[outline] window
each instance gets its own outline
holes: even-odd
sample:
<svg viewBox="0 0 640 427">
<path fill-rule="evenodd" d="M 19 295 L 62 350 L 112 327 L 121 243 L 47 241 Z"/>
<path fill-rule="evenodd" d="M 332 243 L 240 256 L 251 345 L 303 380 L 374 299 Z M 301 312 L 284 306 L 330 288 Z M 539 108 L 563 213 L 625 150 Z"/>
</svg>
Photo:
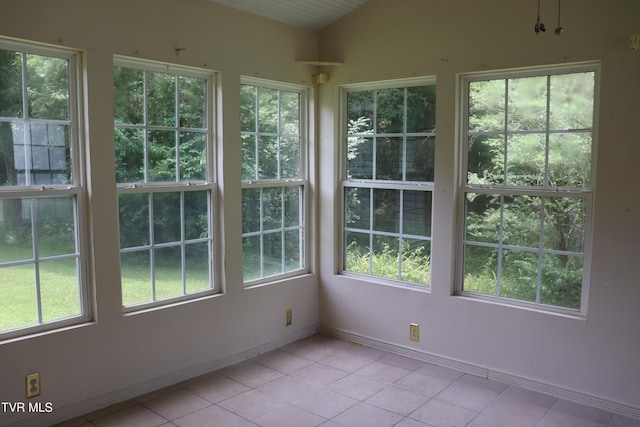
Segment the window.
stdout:
<svg viewBox="0 0 640 427">
<path fill-rule="evenodd" d="M 213 222 L 215 203 L 212 138 L 213 74 L 206 71 L 115 58 L 114 75 L 116 177 L 119 209 L 122 297 L 125 308 L 136 309 L 159 305 L 213 293 L 217 291 L 213 266 L 214 252 Z"/>
<path fill-rule="evenodd" d="M 488 296 L 570 310 L 585 310 L 586 268 L 588 258 L 593 189 L 594 120 L 597 73 L 597 65 L 581 65 L 538 71 L 504 73 L 500 75 L 479 74 L 463 77 L 464 101 L 462 189 L 463 255 L 461 290 L 464 294 Z"/>
<path fill-rule="evenodd" d="M 401 83 L 402 86 L 350 87 L 345 89 L 344 134 L 346 145 L 344 152 L 345 165 L 342 182 L 344 202 L 343 235 L 343 272 L 363 274 L 406 284 L 430 285 L 431 226 L 435 144 L 435 80 L 422 80 Z"/>
<path fill-rule="evenodd" d="M 308 181 L 306 175 L 307 156 L 306 145 L 306 89 L 260 81 L 244 79 L 241 88 L 242 185 L 243 276 L 245 284 L 255 284 L 276 278 L 288 277 L 308 271 L 306 259 L 306 210 Z"/>
<path fill-rule="evenodd" d="M 84 193 L 79 138 L 81 134 L 79 115 L 79 56 L 71 51 L 0 41 L 0 167 L 0 282 L 2 286 L 0 302 L 0 334 L 3 338 L 65 325 L 88 319 L 87 287 L 83 246 L 83 197 Z"/>
</svg>

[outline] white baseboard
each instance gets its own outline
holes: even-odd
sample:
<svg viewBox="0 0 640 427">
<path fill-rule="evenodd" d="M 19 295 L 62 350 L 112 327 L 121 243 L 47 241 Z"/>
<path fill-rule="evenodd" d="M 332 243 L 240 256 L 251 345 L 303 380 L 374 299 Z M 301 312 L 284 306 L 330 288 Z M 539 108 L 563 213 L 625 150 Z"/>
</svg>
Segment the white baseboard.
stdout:
<svg viewBox="0 0 640 427">
<path fill-rule="evenodd" d="M 493 380 L 539 392 L 564 400 L 601 409 L 613 413 L 640 419 L 640 408 L 635 407 L 549 384 L 479 366 L 472 364 L 385 342 L 346 331 L 333 328 L 320 324 L 319 332 L 325 334 L 371 347 L 384 350 L 441 366 L 447 367 Z"/>
<path fill-rule="evenodd" d="M 183 369 L 105 394 L 63 407 L 55 407 L 53 412 L 30 417 L 10 424 L 6 427 L 43 427 L 69 420 L 154 391 L 169 386 L 212 372 L 284 346 L 288 344 L 313 335 L 318 332 L 318 325 L 313 325 L 281 338 L 247 350 L 226 357 Z"/>
</svg>

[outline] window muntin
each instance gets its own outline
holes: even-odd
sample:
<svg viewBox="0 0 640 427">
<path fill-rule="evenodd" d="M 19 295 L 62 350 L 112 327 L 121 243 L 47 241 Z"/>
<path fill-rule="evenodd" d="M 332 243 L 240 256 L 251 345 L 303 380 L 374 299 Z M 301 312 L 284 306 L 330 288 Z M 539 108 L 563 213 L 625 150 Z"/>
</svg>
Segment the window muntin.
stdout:
<svg viewBox="0 0 640 427">
<path fill-rule="evenodd" d="M 213 265 L 214 253 L 213 224 L 215 196 L 213 175 L 211 122 L 213 103 L 213 77 L 210 72 L 171 66 L 167 67 L 145 62 L 115 58 L 114 78 L 116 174 L 119 209 L 122 296 L 124 309 L 131 310 L 155 306 L 217 292 Z"/>
<path fill-rule="evenodd" d="M 342 182 L 344 210 L 343 227 L 343 272 L 363 274 L 406 284 L 430 285 L 431 226 L 435 144 L 435 81 L 425 79 L 409 84 L 400 83 L 396 86 L 362 87 L 345 88 L 345 117 L 346 141 L 344 178 Z"/>
<path fill-rule="evenodd" d="M 466 164 L 463 185 L 463 263 L 460 289 L 464 294 L 488 296 L 509 300 L 548 306 L 555 310 L 585 311 L 587 276 L 585 270 L 589 255 L 589 239 L 593 191 L 592 174 L 597 70 L 595 66 L 583 66 L 520 74 L 507 74 L 495 77 L 472 76 L 464 80 L 466 107 L 466 125 L 463 139 Z"/>
<path fill-rule="evenodd" d="M 11 42 L 0 41 L 0 67 L 2 74 L 0 81 L 0 228 L 0 283 L 4 284 L 0 303 L 0 335 L 4 338 L 75 323 L 88 319 L 89 314 L 83 245 L 83 184 L 79 137 L 78 56 L 70 51 Z"/>
<path fill-rule="evenodd" d="M 252 285 L 279 278 L 294 276 L 308 271 L 306 256 L 307 252 L 306 231 L 307 178 L 306 173 L 306 89 L 250 79 L 244 79 L 241 88 L 242 187 L 243 276 L 245 284 Z"/>
</svg>

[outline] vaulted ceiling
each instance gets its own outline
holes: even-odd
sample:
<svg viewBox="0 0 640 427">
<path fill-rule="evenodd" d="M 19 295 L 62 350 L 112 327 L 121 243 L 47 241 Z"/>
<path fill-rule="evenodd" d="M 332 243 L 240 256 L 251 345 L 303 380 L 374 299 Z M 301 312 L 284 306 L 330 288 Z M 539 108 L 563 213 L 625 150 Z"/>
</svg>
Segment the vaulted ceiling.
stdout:
<svg viewBox="0 0 640 427">
<path fill-rule="evenodd" d="M 368 0 L 210 0 L 210 1 L 294 26 L 311 30 L 318 31 L 338 20 L 366 2 Z"/>
</svg>

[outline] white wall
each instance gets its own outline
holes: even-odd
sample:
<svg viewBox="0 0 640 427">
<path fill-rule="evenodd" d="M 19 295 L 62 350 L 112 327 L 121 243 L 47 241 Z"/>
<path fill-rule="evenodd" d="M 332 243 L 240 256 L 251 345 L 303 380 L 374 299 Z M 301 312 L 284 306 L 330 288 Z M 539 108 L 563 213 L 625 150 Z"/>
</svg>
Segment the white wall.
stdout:
<svg viewBox="0 0 640 427">
<path fill-rule="evenodd" d="M 3 0 L 0 16 L 0 35 L 84 50 L 86 65 L 87 148 L 90 164 L 88 192 L 92 239 L 93 277 L 91 285 L 95 292 L 96 322 L 81 326 L 0 343 L 0 401 L 25 402 L 25 374 L 36 371 L 41 373 L 42 395 L 34 400 L 53 403 L 54 411 L 43 424 L 77 410 L 93 410 L 91 404 L 108 401 L 173 379 L 178 381 L 188 374 L 314 332 L 318 319 L 318 287 L 315 275 L 252 289 L 243 289 L 241 261 L 239 106 L 240 76 L 245 75 L 308 86 L 313 69 L 307 65 L 296 64 L 294 60 L 315 58 L 317 51 L 317 35 L 238 12 L 203 0 L 113 0 L 105 1 L 63 0 L 57 1 Z M 212 69 L 220 73 L 219 95 L 223 111 L 220 116 L 219 160 L 223 230 L 221 238 L 221 251 L 224 257 L 223 295 L 134 315 L 123 316 L 121 307 L 113 137 L 112 54 L 124 55 Z M 0 426 L 30 415 L 0 413 Z M 287 308 L 293 309 L 293 326 L 284 327 L 284 315 Z M 177 57 L 175 47 L 185 48 Z"/>
<path fill-rule="evenodd" d="M 548 33 L 535 35 L 536 1 L 499 0 L 468 1 L 404 0 L 369 0 L 362 8 L 320 33 L 320 59 L 345 63 L 323 69 L 332 79 L 319 89 L 320 201 L 320 319 L 323 330 L 336 331 L 462 362 L 510 375 L 514 378 L 531 380 L 614 403 L 640 415 L 640 223 L 640 198 L 638 192 L 640 89 L 640 52 L 629 50 L 629 35 L 640 32 L 640 2 L 616 0 L 605 4 L 597 0 L 562 1 L 562 36 L 555 36 L 558 3 L 543 1 L 542 18 Z M 591 60 L 602 60 L 592 265 L 587 318 L 577 319 L 452 296 L 455 266 L 456 132 L 456 73 Z M 437 130 L 432 253 L 432 287 L 430 293 L 383 285 L 338 275 L 340 266 L 335 256 L 340 206 L 336 201 L 340 183 L 334 167 L 338 161 L 338 87 L 345 84 L 413 77 L 437 76 Z M 421 325 L 420 343 L 409 342 L 409 325 L 412 321 Z"/>
</svg>

